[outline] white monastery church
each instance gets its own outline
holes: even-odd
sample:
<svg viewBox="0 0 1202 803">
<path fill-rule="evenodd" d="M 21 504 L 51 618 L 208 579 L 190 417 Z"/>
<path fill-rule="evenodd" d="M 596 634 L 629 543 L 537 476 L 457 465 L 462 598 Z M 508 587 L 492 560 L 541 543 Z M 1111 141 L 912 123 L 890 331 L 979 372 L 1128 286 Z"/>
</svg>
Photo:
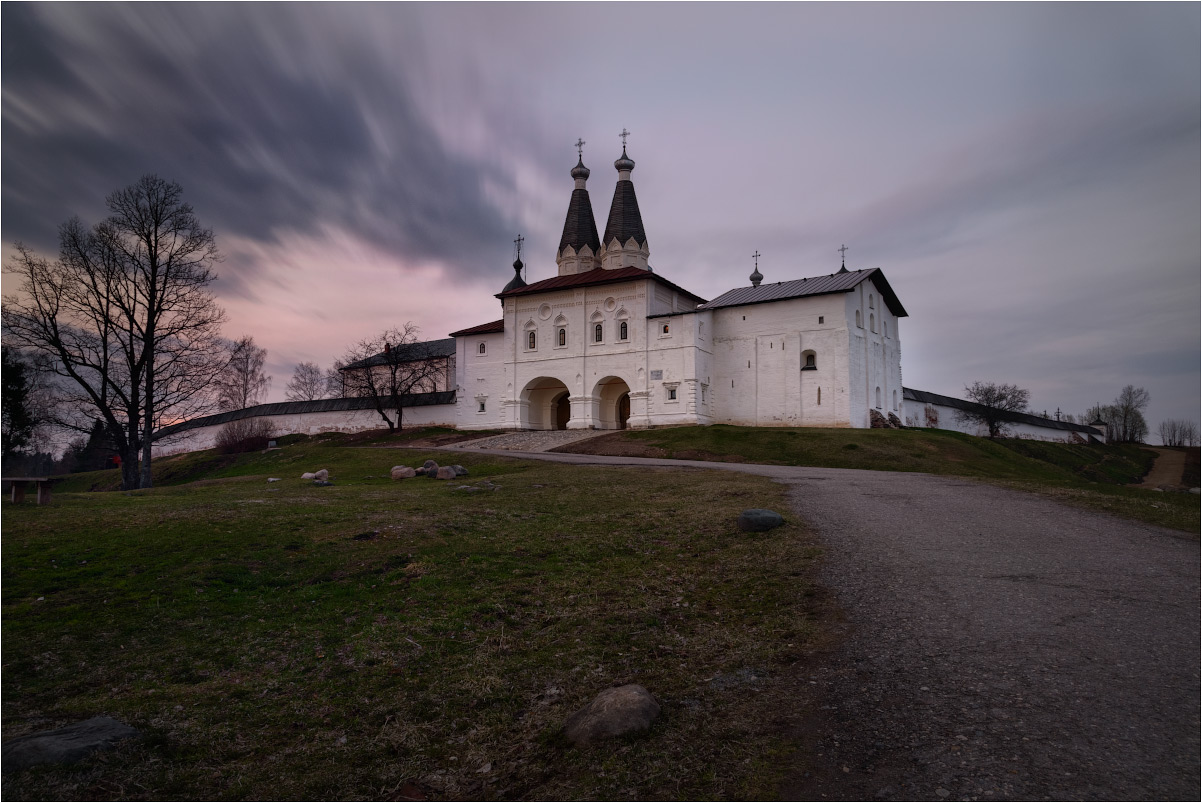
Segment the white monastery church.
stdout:
<svg viewBox="0 0 1202 803">
<path fill-rule="evenodd" d="M 557 275 L 528 285 L 521 279 L 522 261 L 514 261 L 515 276 L 498 295 L 503 309 L 502 319 L 451 333 L 456 342 L 456 426 L 462 429 L 608 429 L 719 423 L 759 426 L 869 427 L 871 411 L 901 419 L 903 399 L 898 321 L 907 313 L 880 269 L 839 272 L 766 285 L 756 267 L 747 286 L 732 289 L 709 302 L 651 270 L 650 248 L 631 175 L 636 165 L 624 147 L 615 165 L 618 175 L 603 235 L 599 236 L 587 185 L 590 171 L 580 159 L 571 172 L 574 184 L 556 257 Z"/>
<path fill-rule="evenodd" d="M 499 294 L 502 318 L 451 333 L 449 338 L 403 347 L 423 360 L 437 360 L 439 369 L 424 392 L 404 397 L 404 426 L 450 426 L 467 430 L 613 429 L 715 424 L 836 427 L 905 426 L 951 429 L 978 435 L 988 434 L 976 424 L 960 421 L 957 413 L 977 404 L 901 386 L 900 320 L 908 315 L 880 268 L 850 271 L 843 264 L 836 273 L 765 284 L 756 264 L 748 283 L 708 301 L 651 270 L 650 247 L 631 177 L 636 163 L 627 156 L 624 131 L 622 156 L 615 162 L 617 180 L 603 234 L 600 238 L 587 186 L 590 174 L 581 157 L 570 173 L 574 183 L 556 256 L 557 275 L 527 285 L 519 252 L 512 278 Z M 176 424 L 155 434 L 161 452 L 211 448 L 220 427 L 235 419 L 267 418 L 276 434 L 367 431 L 383 424 L 370 398 L 347 397 L 260 405 Z M 1096 427 L 1018 413 L 1009 427 L 1017 437 L 1082 442 L 1103 439 Z M 382 354 L 342 370 L 374 370 Z"/>
</svg>

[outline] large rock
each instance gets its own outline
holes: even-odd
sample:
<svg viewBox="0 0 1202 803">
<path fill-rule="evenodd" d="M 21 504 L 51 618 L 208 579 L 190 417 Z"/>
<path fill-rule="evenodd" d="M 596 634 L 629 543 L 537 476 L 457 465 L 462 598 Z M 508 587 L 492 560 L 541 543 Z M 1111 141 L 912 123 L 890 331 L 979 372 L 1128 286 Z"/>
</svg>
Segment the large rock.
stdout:
<svg viewBox="0 0 1202 803">
<path fill-rule="evenodd" d="M 322 469 L 314 473 L 314 479 L 324 482 L 328 480 L 329 477 L 329 473 L 327 469 Z"/>
<path fill-rule="evenodd" d="M 412 467 L 404 466 L 394 466 L 391 470 L 391 478 L 394 480 L 398 480 L 408 478 L 412 478 L 416 476 L 416 472 Z"/>
<path fill-rule="evenodd" d="M 641 685 L 632 684 L 604 690 L 587 705 L 570 716 L 564 727 L 565 736 L 577 747 L 584 747 L 601 740 L 649 729 L 652 722 L 660 715 L 661 708 L 652 695 Z"/>
<path fill-rule="evenodd" d="M 438 470 L 439 466 L 433 459 L 427 459 L 423 464 L 422 468 L 424 468 L 427 474 L 432 474 Z"/>
<path fill-rule="evenodd" d="M 431 474 L 428 473 L 428 476 L 432 476 L 436 479 L 441 480 L 445 480 L 454 479 L 457 475 L 457 474 L 453 467 L 447 466 L 439 467 L 435 473 Z"/>
<path fill-rule="evenodd" d="M 467 469 L 461 465 L 455 464 L 450 467 L 456 472 L 456 476 L 467 476 L 469 473 Z"/>
<path fill-rule="evenodd" d="M 52 730 L 15 738 L 4 743 L 2 750 L 2 764 L 4 772 L 17 771 L 37 764 L 52 763 L 69 763 L 78 761 L 95 751 L 110 748 L 118 741 L 139 736 L 139 731 L 110 717 L 98 716 L 78 723 Z"/>
<path fill-rule="evenodd" d="M 311 472 L 306 472 L 301 475 L 301 479 L 308 480 L 312 480 L 316 478 L 315 474 Z"/>
<path fill-rule="evenodd" d="M 738 518 L 738 529 L 745 532 L 760 532 L 767 531 L 784 524 L 784 520 L 781 515 L 773 511 L 765 509 L 749 509 L 743 511 Z"/>
</svg>

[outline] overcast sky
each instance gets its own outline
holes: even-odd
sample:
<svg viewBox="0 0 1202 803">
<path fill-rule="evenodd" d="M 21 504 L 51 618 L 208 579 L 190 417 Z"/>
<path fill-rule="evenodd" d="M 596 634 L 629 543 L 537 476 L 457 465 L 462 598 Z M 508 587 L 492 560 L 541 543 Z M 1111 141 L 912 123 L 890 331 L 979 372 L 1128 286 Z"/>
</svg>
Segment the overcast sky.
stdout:
<svg viewBox="0 0 1202 803">
<path fill-rule="evenodd" d="M 1199 417 L 1200 109 L 1199 4 L 486 4 L 8 4 L 2 5 L 2 240 L 6 258 L 17 240 L 53 255 L 58 225 L 71 216 L 100 221 L 106 195 L 149 172 L 177 181 L 224 253 L 217 293 L 229 313 L 228 336 L 251 335 L 268 350 L 273 400 L 280 400 L 297 361 L 328 365 L 354 340 L 411 319 L 429 339 L 500 317 L 496 294 L 510 278 L 514 237 L 524 234 L 528 282 L 550 277 L 571 190 L 576 138 L 581 137 L 598 228 L 604 228 L 625 126 L 654 270 L 708 299 L 747 283 L 755 250 L 767 283 L 834 272 L 845 242 L 849 268 L 881 267 L 910 315 L 901 325 L 904 382 L 910 387 L 957 396 L 973 380 L 1008 382 L 1030 389 L 1033 408 L 1079 413 L 1131 383 L 1150 391 L 1149 421 Z"/>
</svg>

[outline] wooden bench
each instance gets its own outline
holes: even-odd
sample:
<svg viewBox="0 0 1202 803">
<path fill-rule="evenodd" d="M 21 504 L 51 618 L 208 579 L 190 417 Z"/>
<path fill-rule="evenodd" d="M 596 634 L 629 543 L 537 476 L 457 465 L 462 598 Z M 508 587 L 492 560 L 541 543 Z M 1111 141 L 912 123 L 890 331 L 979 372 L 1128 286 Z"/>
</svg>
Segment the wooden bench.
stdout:
<svg viewBox="0 0 1202 803">
<path fill-rule="evenodd" d="M 38 505 L 49 504 L 51 500 L 51 489 L 54 479 L 43 477 L 2 477 L 0 481 L 12 483 L 12 503 L 20 503 L 24 501 L 27 483 L 34 483 L 36 488 Z"/>
</svg>

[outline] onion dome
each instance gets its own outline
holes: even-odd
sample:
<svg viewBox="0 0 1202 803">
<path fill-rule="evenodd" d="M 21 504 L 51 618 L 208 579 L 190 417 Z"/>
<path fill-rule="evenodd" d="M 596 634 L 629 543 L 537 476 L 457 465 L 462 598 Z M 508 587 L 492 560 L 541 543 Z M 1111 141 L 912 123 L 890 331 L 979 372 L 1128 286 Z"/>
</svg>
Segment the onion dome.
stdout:
<svg viewBox="0 0 1202 803">
<path fill-rule="evenodd" d="M 586 180 L 589 178 L 591 171 L 583 164 L 581 155 L 578 159 L 578 163 L 571 171 L 571 175 L 573 179 Z"/>
<path fill-rule="evenodd" d="M 627 156 L 625 144 L 623 147 L 623 151 L 622 155 L 614 164 L 615 168 L 620 172 L 624 171 L 628 172 L 633 170 L 635 166 L 635 162 Z"/>
<path fill-rule="evenodd" d="M 502 293 L 526 286 L 528 284 L 521 278 L 521 272 L 524 266 L 520 258 L 514 261 L 513 266 L 515 275 L 503 289 Z"/>
<path fill-rule="evenodd" d="M 749 277 L 753 287 L 758 287 L 761 283 L 763 278 L 762 274 L 758 271 L 758 267 L 753 269 L 753 273 Z"/>
</svg>

